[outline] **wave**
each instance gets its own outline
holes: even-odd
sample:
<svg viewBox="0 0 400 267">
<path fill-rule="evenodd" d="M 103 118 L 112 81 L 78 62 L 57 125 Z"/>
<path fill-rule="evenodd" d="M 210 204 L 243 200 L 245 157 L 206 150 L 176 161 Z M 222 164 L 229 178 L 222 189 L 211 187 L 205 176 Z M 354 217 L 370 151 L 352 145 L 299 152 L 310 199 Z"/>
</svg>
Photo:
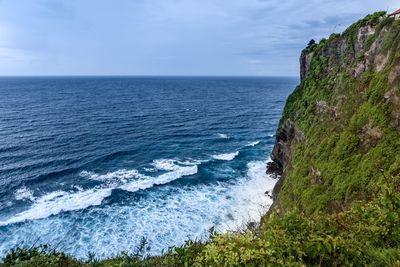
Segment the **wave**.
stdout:
<svg viewBox="0 0 400 267">
<path fill-rule="evenodd" d="M 246 145 L 248 147 L 253 147 L 257 145 L 262 141 L 258 140 L 257 141 L 251 142 Z"/>
<path fill-rule="evenodd" d="M 183 161 L 182 160 L 170 159 L 161 159 L 153 160 L 152 164 L 151 165 L 156 169 L 154 170 L 169 171 L 175 171 L 180 169 L 183 167 L 197 165 L 207 161 L 203 160 L 197 160 L 190 158 Z"/>
<path fill-rule="evenodd" d="M 25 146 L 19 145 L 10 145 L 12 146 L 8 146 L 0 147 L 0 153 L 9 152 L 14 152 L 22 150 L 26 148 Z"/>
<path fill-rule="evenodd" d="M 46 218 L 52 215 L 55 215 L 62 212 L 84 209 L 91 206 L 96 206 L 102 203 L 103 199 L 111 195 L 112 188 L 95 188 L 83 191 L 79 191 L 72 193 L 64 191 L 55 191 L 36 199 L 32 206 L 27 210 L 17 214 L 13 217 L 5 221 L 1 221 L 0 225 L 5 225 L 30 220 Z"/>
<path fill-rule="evenodd" d="M 220 133 L 216 134 L 219 135 L 217 136 L 223 139 L 229 139 L 230 137 L 226 134 Z"/>
<path fill-rule="evenodd" d="M 212 156 L 213 159 L 226 161 L 230 161 L 234 159 L 235 157 L 239 155 L 239 151 L 238 151 L 231 153 L 227 153 L 215 155 Z"/>
<path fill-rule="evenodd" d="M 151 179 L 146 179 L 130 183 L 125 184 L 119 187 L 121 189 L 126 191 L 135 192 L 139 190 L 142 190 L 150 188 L 154 186 L 159 185 L 167 184 L 182 177 L 196 174 L 198 171 L 198 166 L 196 165 L 192 165 L 194 166 L 176 167 L 175 166 L 174 171 L 168 172 L 160 175 L 155 178 Z"/>
<path fill-rule="evenodd" d="M 82 177 L 103 182 L 104 184 L 85 190 L 78 186 L 73 187 L 77 190 L 73 192 L 68 192 L 60 190 L 49 193 L 38 198 L 33 198 L 33 193 L 24 187 L 16 191 L 16 198 L 22 199 L 29 198 L 34 202 L 29 209 L 17 214 L 13 217 L 5 221 L 0 221 L 0 226 L 31 220 L 41 219 L 64 212 L 84 209 L 93 206 L 101 205 L 103 200 L 111 195 L 113 189 L 119 189 L 131 192 L 148 189 L 158 185 L 167 184 L 182 177 L 196 174 L 198 171 L 197 161 L 181 161 L 165 159 L 166 160 L 156 160 L 152 163 L 160 170 L 168 171 L 156 177 L 143 175 L 135 169 L 128 170 L 123 169 L 103 174 L 99 174 L 89 171 L 82 171 L 79 175 Z"/>
<path fill-rule="evenodd" d="M 247 164 L 247 170 L 245 179 L 232 187 L 231 195 L 233 196 L 234 205 L 230 205 L 238 208 L 230 211 L 233 219 L 225 225 L 225 229 L 235 229 L 240 228 L 248 222 L 250 221 L 259 222 L 262 214 L 264 214 L 268 210 L 272 203 L 272 199 L 265 194 L 266 191 L 272 191 L 275 185 L 277 180 L 268 174 L 266 172 L 267 163 L 271 161 L 269 158 L 267 161 L 252 161 Z"/>
<path fill-rule="evenodd" d="M 35 199 L 34 195 L 33 197 L 33 192 L 24 186 L 14 192 L 14 196 L 16 200 L 29 200 L 33 202 Z"/>
<path fill-rule="evenodd" d="M 176 169 L 177 168 L 176 161 L 177 160 L 169 159 L 156 159 L 158 160 L 153 160 L 153 162 L 151 165 L 158 170 L 168 171 L 172 171 Z"/>
<path fill-rule="evenodd" d="M 128 170 L 126 169 L 121 169 L 114 172 L 110 172 L 105 174 L 99 174 L 89 171 L 82 171 L 80 174 L 81 177 L 88 178 L 92 180 L 103 181 L 117 180 L 122 182 L 126 182 L 133 178 L 144 178 L 145 176 L 141 174 L 135 169 Z"/>
</svg>

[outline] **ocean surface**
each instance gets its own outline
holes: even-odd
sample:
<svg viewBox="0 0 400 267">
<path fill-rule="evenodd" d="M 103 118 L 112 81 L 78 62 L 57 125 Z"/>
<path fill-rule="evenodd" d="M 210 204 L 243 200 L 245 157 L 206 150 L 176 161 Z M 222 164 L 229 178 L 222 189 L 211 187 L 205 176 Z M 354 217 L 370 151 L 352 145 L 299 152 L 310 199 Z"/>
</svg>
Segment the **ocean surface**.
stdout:
<svg viewBox="0 0 400 267">
<path fill-rule="evenodd" d="M 2 77 L 0 81 L 0 257 L 15 246 L 31 246 L 35 244 L 46 244 L 80 258 L 85 258 L 89 252 L 95 252 L 98 257 L 109 257 L 124 251 L 133 251 L 143 236 L 147 239 L 151 254 L 156 254 L 173 245 L 181 245 L 186 239 L 204 239 L 212 225 L 219 231 L 235 229 L 250 220 L 258 220 L 271 204 L 271 199 L 264 193 L 272 188 L 276 180 L 266 174 L 266 163 L 274 141 L 274 135 L 286 98 L 298 82 L 298 78 L 116 77 L 71 77 L 11 78 Z"/>
</svg>

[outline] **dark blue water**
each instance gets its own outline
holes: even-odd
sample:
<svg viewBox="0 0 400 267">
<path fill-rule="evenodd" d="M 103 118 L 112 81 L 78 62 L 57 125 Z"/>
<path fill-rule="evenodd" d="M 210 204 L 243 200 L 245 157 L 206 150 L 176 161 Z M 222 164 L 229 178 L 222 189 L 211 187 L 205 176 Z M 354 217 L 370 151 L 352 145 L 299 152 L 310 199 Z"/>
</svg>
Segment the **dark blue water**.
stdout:
<svg viewBox="0 0 400 267">
<path fill-rule="evenodd" d="M 260 212 L 271 204 L 264 192 L 272 188 L 275 181 L 265 174 L 265 164 L 274 141 L 273 136 L 286 98 L 298 81 L 294 78 L 210 78 L 69 77 L 65 78 L 0 78 L 0 255 L 16 245 L 28 246 L 45 243 L 82 258 L 90 251 L 102 257 L 114 255 L 122 251 L 131 251 L 143 236 L 148 239 L 152 254 L 172 245 L 178 245 L 188 238 L 201 238 L 212 225 L 221 230 L 236 228 L 245 220 L 259 218 Z"/>
</svg>

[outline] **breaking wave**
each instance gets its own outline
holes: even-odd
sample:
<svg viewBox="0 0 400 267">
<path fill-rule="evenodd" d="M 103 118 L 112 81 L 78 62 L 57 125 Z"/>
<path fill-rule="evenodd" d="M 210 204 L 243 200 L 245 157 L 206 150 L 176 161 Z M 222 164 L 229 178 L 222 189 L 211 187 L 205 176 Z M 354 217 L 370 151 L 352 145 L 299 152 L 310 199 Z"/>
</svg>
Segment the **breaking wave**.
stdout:
<svg viewBox="0 0 400 267">
<path fill-rule="evenodd" d="M 16 200 L 27 200 L 34 201 L 35 199 L 34 195 L 33 197 L 33 192 L 24 186 L 14 192 L 14 196 Z"/>
<path fill-rule="evenodd" d="M 119 189 L 131 192 L 148 189 L 154 186 L 167 184 L 182 177 L 196 174 L 199 171 L 197 165 L 189 161 L 183 162 L 168 159 L 164 160 L 154 160 L 153 165 L 158 169 L 166 172 L 155 177 L 143 175 L 134 169 L 130 170 L 123 169 L 104 174 L 100 174 L 89 171 L 81 171 L 80 176 L 88 179 L 105 182 L 104 184 L 85 190 L 78 186 L 73 186 L 77 191 L 69 192 L 60 190 L 48 193 L 38 198 L 34 198 L 32 192 L 25 188 L 18 189 L 15 196 L 16 200 L 30 199 L 33 203 L 30 208 L 15 215 L 11 218 L 4 221 L 0 221 L 0 225 L 5 225 L 30 220 L 41 219 L 64 212 L 84 209 L 93 206 L 101 205 L 103 200 L 111 195 L 113 189 Z"/>
<path fill-rule="evenodd" d="M 237 152 L 230 153 L 226 153 L 215 155 L 212 156 L 213 159 L 225 161 L 230 161 L 234 159 L 235 157 L 239 155 L 239 151 L 235 151 Z"/>
<path fill-rule="evenodd" d="M 217 134 L 219 138 L 225 139 L 229 139 L 229 136 L 227 134 L 219 133 Z"/>
<path fill-rule="evenodd" d="M 257 141 L 251 142 L 246 145 L 247 146 L 249 147 L 253 147 L 257 145 L 262 141 L 258 140 Z"/>
</svg>

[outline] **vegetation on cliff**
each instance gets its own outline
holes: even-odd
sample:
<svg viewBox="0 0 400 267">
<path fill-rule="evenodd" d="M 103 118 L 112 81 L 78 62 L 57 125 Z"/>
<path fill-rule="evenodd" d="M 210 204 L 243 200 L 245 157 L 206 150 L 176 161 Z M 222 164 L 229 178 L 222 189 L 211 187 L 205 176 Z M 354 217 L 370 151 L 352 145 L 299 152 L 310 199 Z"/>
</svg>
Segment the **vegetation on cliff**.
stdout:
<svg viewBox="0 0 400 267">
<path fill-rule="evenodd" d="M 281 126 L 288 120 L 294 129 L 294 136 L 279 153 L 284 155 L 284 181 L 277 197 L 277 204 L 283 211 L 296 208 L 308 214 L 320 211 L 346 211 L 354 200 L 369 201 L 376 197 L 383 183 L 381 172 L 386 176 L 397 176 L 400 172 L 400 22 L 385 16 L 380 12 L 369 16 L 351 26 L 341 35 L 334 34 L 330 38 L 310 47 L 302 53 L 302 58 L 309 57 L 309 63 L 305 65 L 302 82 L 289 97 L 281 121 Z"/>
<path fill-rule="evenodd" d="M 208 242 L 188 242 L 181 247 L 171 248 L 159 257 L 143 257 L 145 243 L 141 244 L 135 253 L 122 255 L 117 258 L 99 261 L 92 254 L 86 263 L 78 261 L 62 253 L 52 251 L 45 247 L 12 250 L 5 258 L 1 266 L 306 266 L 400 266 L 400 36 L 400 23 L 380 12 L 369 16 L 352 25 L 342 34 L 332 34 L 329 39 L 310 44 L 301 54 L 301 83 L 289 97 L 277 133 L 277 138 L 272 156 L 278 169 L 282 170 L 283 176 L 274 192 L 275 202 L 272 211 L 264 217 L 260 227 L 222 234 L 212 233 Z"/>
</svg>

